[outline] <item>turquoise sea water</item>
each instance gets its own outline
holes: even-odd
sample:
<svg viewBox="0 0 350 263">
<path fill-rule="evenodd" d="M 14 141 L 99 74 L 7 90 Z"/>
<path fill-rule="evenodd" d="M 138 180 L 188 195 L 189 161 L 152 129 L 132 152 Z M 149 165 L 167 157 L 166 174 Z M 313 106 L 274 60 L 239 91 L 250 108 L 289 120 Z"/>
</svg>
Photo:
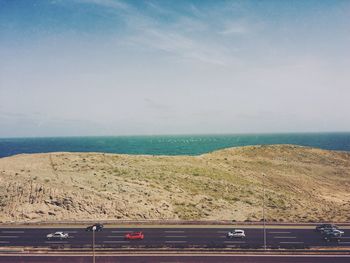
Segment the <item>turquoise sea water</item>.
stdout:
<svg viewBox="0 0 350 263">
<path fill-rule="evenodd" d="M 41 138 L 0 138 L 0 157 L 9 156 L 22 153 L 31 153 L 54 152 L 62 151 L 69 152 L 101 152 L 112 153 L 135 154 L 168 155 L 196 155 L 224 148 L 240 146 L 266 144 L 292 144 L 315 147 L 325 149 L 333 150 L 350 151 L 350 133 L 296 133 L 294 134 L 261 134 L 239 135 L 196 135 L 166 136 L 129 136 L 107 137 L 63 137 Z"/>
</svg>

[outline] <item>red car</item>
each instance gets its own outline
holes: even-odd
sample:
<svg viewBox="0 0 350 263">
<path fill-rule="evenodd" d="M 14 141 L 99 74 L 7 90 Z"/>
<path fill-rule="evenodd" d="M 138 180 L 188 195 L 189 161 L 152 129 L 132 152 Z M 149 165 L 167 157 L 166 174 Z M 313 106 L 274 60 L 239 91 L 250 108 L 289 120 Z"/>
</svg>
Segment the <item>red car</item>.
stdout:
<svg viewBox="0 0 350 263">
<path fill-rule="evenodd" d="M 125 239 L 132 240 L 142 240 L 144 239 L 144 235 L 143 232 L 131 232 L 133 233 L 128 233 L 125 235 Z"/>
</svg>

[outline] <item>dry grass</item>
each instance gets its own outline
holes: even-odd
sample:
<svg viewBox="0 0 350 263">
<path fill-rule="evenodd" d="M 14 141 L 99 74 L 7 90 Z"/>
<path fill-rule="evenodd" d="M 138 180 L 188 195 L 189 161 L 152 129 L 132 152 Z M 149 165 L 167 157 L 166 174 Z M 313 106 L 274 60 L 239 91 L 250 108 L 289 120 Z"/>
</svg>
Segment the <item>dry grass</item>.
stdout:
<svg viewBox="0 0 350 263">
<path fill-rule="evenodd" d="M 298 222 L 319 221 L 350 221 L 350 153 L 330 151 L 287 145 L 271 146 L 256 146 L 227 149 L 195 157 L 185 156 L 159 156 L 102 154 L 98 153 L 60 153 L 20 155 L 0 159 L 0 221 L 21 221 L 109 219 L 223 219 L 241 221 L 261 221 L 262 173 L 266 173 L 267 216 L 269 220 Z"/>
</svg>

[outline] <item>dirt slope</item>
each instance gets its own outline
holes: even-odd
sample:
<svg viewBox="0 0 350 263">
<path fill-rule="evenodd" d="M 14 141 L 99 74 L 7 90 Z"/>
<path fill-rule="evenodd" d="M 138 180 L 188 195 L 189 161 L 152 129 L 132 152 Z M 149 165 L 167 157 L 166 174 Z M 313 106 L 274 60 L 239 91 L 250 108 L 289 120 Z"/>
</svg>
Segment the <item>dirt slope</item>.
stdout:
<svg viewBox="0 0 350 263">
<path fill-rule="evenodd" d="M 113 219 L 219 219 L 242 221 L 246 220 L 255 221 L 261 220 L 262 191 L 263 173 L 265 177 L 268 220 L 296 222 L 321 221 L 350 221 L 350 153 L 338 152 L 288 145 L 274 145 L 231 148 L 199 156 L 161 156 L 127 155 L 92 153 L 69 153 L 25 154 L 0 159 L 0 222 L 23 221 Z"/>
</svg>

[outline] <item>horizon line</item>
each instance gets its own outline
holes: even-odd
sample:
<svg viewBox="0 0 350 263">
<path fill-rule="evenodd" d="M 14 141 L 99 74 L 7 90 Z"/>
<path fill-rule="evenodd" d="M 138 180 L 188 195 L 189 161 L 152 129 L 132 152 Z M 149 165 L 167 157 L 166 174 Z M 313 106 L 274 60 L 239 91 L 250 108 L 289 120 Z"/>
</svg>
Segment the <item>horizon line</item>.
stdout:
<svg viewBox="0 0 350 263">
<path fill-rule="evenodd" d="M 224 136 L 233 135 L 237 136 L 252 135 L 271 135 L 294 134 L 336 134 L 334 133 L 341 134 L 345 134 L 350 133 L 350 131 L 293 131 L 291 132 L 258 132 L 236 133 L 188 133 L 170 134 L 172 133 L 166 134 L 146 134 L 112 135 L 71 135 L 63 136 L 59 135 L 47 136 L 24 136 L 4 137 L 0 137 L 0 139 L 38 139 L 43 138 L 41 139 L 50 138 L 84 138 L 107 137 L 151 137 L 162 136 L 166 137 L 171 136 Z"/>
</svg>

